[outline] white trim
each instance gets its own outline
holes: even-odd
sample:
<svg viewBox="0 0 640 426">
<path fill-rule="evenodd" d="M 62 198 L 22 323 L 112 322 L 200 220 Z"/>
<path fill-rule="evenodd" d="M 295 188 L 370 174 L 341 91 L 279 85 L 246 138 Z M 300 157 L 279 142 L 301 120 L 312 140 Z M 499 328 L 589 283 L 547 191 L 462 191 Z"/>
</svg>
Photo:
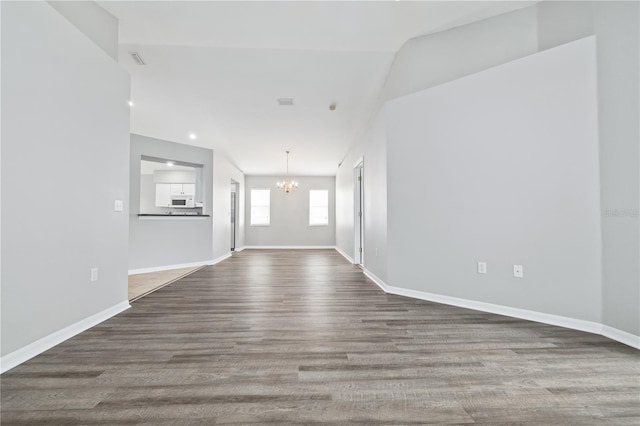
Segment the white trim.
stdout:
<svg viewBox="0 0 640 426">
<path fill-rule="evenodd" d="M 393 294 L 415 298 L 434 302 L 501 315 L 563 327 L 593 333 L 600 334 L 601 328 L 601 324 L 595 322 L 583 320 L 511 307 L 466 299 L 424 292 L 416 290 L 387 286 L 387 292 Z"/>
<path fill-rule="evenodd" d="M 211 216 L 191 215 L 181 215 L 175 214 L 177 215 L 154 216 L 138 216 L 138 219 L 141 221 L 166 220 L 206 220 L 211 219 Z M 178 217 L 181 219 L 176 219 Z"/>
<path fill-rule="evenodd" d="M 338 247 L 336 245 L 335 250 L 341 255 L 352 264 L 354 264 L 354 260 L 342 250 Z"/>
<path fill-rule="evenodd" d="M 228 252 L 228 253 L 215 259 L 210 261 L 211 262 L 206 263 L 207 266 L 211 266 L 221 262 L 226 259 L 232 256 L 232 252 Z"/>
<path fill-rule="evenodd" d="M 146 273 L 166 271 L 169 270 L 178 269 L 211 265 L 218 263 L 213 260 L 207 260 L 203 261 L 188 263 L 168 265 L 153 267 L 134 269 L 128 271 L 128 275 L 134 275 Z"/>
<path fill-rule="evenodd" d="M 130 307 L 129 301 L 125 301 L 104 310 L 79 321 L 8 354 L 0 358 L 0 373 L 3 373 L 61 343 L 74 336 L 122 312 Z"/>
<path fill-rule="evenodd" d="M 282 245 L 284 246 L 245 246 L 244 249 L 335 249 L 335 246 L 286 246 Z"/>
<path fill-rule="evenodd" d="M 602 335 L 609 338 L 625 344 L 640 350 L 640 336 L 635 335 L 612 327 L 606 325 L 602 325 Z"/>
<path fill-rule="evenodd" d="M 370 271 L 367 269 L 363 267 L 363 272 L 365 276 L 366 276 L 371 280 L 386 293 L 389 293 L 387 284 L 386 283 Z"/>
<path fill-rule="evenodd" d="M 153 267 L 136 269 L 128 271 L 128 275 L 135 275 L 139 274 L 164 271 L 178 269 L 193 267 L 208 266 L 214 265 L 232 256 L 231 252 L 228 253 L 215 259 L 211 260 L 179 264 L 168 265 Z"/>
<path fill-rule="evenodd" d="M 354 264 L 361 265 L 364 267 L 365 261 L 364 262 L 365 255 L 364 251 L 365 245 L 365 207 L 364 200 L 365 194 L 364 181 L 364 156 L 353 166 L 353 197 L 354 209 L 353 213 L 354 239 L 353 243 L 354 249 Z"/>
<path fill-rule="evenodd" d="M 243 246 L 241 247 L 238 248 L 237 246 L 234 250 L 234 252 L 240 252 L 242 251 L 247 247 Z"/>
<path fill-rule="evenodd" d="M 597 322 L 583 320 L 551 314 L 516 308 L 484 302 L 431 293 L 391 286 L 363 267 L 363 273 L 384 291 L 387 293 L 454 306 L 527 320 L 597 334 L 604 336 L 637 349 L 640 349 L 640 337 Z"/>
<path fill-rule="evenodd" d="M 362 156 L 358 158 L 355 163 L 354 163 L 352 168 L 357 168 L 360 164 L 364 162 L 364 156 Z"/>
</svg>

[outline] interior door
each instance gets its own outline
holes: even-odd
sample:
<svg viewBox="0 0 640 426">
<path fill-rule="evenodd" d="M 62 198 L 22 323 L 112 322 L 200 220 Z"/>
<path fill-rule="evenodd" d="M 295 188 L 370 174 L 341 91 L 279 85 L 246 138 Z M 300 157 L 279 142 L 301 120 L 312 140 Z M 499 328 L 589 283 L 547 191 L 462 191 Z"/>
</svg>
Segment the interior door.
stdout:
<svg viewBox="0 0 640 426">
<path fill-rule="evenodd" d="M 230 212 L 231 222 L 230 230 L 231 238 L 231 251 L 235 251 L 236 227 L 236 202 L 237 194 L 233 189 L 231 192 L 231 208 Z"/>
<path fill-rule="evenodd" d="M 354 194 L 355 204 L 354 206 L 355 218 L 354 222 L 355 226 L 355 245 L 354 250 L 355 254 L 354 258 L 356 262 L 355 263 L 362 266 L 364 262 L 364 186 L 364 182 L 363 162 L 362 162 L 356 166 L 354 172 Z"/>
</svg>

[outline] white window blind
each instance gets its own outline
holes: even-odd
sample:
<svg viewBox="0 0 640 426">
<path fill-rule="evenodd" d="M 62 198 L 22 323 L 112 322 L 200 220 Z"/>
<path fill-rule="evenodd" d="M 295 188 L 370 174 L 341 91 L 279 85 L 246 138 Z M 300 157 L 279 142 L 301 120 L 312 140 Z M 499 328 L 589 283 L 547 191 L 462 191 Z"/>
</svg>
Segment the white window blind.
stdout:
<svg viewBox="0 0 640 426">
<path fill-rule="evenodd" d="M 250 221 L 251 225 L 270 225 L 270 189 L 251 189 L 251 216 Z"/>
<path fill-rule="evenodd" d="M 328 225 L 329 221 L 328 204 L 328 190 L 309 190 L 309 225 L 311 226 Z"/>
</svg>

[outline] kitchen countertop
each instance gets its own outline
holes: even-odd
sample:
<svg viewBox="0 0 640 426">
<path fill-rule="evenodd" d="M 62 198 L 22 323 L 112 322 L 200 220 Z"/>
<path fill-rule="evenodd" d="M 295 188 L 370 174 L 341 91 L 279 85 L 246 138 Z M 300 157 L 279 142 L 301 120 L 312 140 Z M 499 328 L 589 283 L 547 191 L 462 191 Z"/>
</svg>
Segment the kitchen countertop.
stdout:
<svg viewBox="0 0 640 426">
<path fill-rule="evenodd" d="M 178 213 L 175 213 L 171 214 L 138 214 L 139 217 L 210 217 L 210 215 L 206 214 L 190 214 Z"/>
</svg>

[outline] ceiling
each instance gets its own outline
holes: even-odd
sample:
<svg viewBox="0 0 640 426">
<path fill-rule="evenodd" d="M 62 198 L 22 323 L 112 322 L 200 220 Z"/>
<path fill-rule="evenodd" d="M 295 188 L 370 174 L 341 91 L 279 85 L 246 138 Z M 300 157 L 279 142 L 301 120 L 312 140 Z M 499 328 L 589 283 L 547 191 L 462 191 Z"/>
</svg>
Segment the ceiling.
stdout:
<svg viewBox="0 0 640 426">
<path fill-rule="evenodd" d="M 168 162 L 166 161 L 162 162 L 146 160 L 141 160 L 140 169 L 140 175 L 153 175 L 155 171 L 160 170 L 165 171 L 174 171 L 178 170 L 183 171 L 194 171 L 194 167 L 180 165 L 173 162 Z M 171 165 L 168 164 L 171 163 Z"/>
<path fill-rule="evenodd" d="M 372 117 L 396 51 L 410 38 L 447 29 L 527 6 L 532 2 L 494 1 L 445 2 L 365 1 L 272 2 L 168 1 L 98 1 L 100 5 L 119 19 L 119 61 L 131 75 L 131 132 L 143 135 L 210 148 L 224 154 L 247 175 L 280 175 L 285 169 L 285 150 L 290 150 L 290 174 L 295 175 L 333 175 L 351 145 Z M 278 106 L 277 98 L 294 98 L 294 106 Z M 137 51 L 147 64 L 140 67 L 129 55 Z M 191 132 L 198 136 L 195 140 L 188 139 Z M 328 110 L 331 103 L 336 105 L 335 111 Z"/>
</svg>

